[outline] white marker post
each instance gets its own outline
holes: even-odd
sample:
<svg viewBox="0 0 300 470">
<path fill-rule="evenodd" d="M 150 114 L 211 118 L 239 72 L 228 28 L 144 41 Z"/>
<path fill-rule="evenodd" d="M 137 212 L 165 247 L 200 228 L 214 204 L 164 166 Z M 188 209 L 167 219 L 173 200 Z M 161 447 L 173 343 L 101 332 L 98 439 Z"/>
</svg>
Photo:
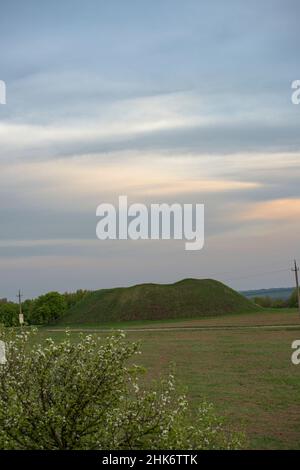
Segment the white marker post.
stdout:
<svg viewBox="0 0 300 470">
<path fill-rule="evenodd" d="M 2 365 L 6 364 L 7 361 L 6 356 L 6 351 L 5 344 L 4 342 L 0 340 L 0 365 Z"/>
<path fill-rule="evenodd" d="M 23 326 L 24 322 L 24 315 L 22 311 L 22 304 L 21 300 L 22 296 L 20 289 L 17 296 L 18 297 L 19 303 L 19 322 L 20 326 Z"/>
</svg>

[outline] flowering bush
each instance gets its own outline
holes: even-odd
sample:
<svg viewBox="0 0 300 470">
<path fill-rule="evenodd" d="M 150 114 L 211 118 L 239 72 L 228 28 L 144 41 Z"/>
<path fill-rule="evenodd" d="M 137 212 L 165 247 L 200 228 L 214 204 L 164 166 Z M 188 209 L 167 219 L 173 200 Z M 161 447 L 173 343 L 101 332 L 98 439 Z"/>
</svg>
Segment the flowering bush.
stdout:
<svg viewBox="0 0 300 470">
<path fill-rule="evenodd" d="M 141 388 L 139 377 L 141 373 L 141 367 L 128 364 L 128 360 L 138 353 L 138 344 L 126 342 L 123 333 L 103 339 L 95 335 L 81 335 L 78 342 L 71 342 L 69 332 L 61 343 L 55 343 L 50 337 L 44 345 L 27 343 L 34 332 L 25 331 L 15 334 L 12 329 L 0 335 L 6 344 L 6 363 L 0 366 L 0 449 L 104 449 L 108 450 L 127 449 L 229 449 L 241 447 L 243 439 L 239 434 L 228 434 L 225 430 L 222 420 L 216 416 L 211 405 L 202 403 L 196 416 L 191 420 L 187 399 L 184 395 L 176 393 L 174 377 L 171 373 L 167 378 L 152 386 L 151 390 Z"/>
</svg>

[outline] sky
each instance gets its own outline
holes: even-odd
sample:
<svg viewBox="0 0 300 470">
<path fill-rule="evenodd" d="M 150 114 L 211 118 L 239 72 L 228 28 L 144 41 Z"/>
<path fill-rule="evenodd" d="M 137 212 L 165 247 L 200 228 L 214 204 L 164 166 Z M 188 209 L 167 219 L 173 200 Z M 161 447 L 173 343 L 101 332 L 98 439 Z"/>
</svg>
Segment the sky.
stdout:
<svg viewBox="0 0 300 470">
<path fill-rule="evenodd" d="M 300 78 L 299 41 L 300 3 L 296 0 L 228 1 L 125 0 L 54 0 L 50 2 L 12 0 L 8 2 L 0 1 L 0 80 L 6 81 L 7 105 L 0 105 L 0 297 L 14 298 L 19 287 L 27 299 L 51 290 L 68 291 L 130 285 L 145 282 L 174 282 L 187 277 L 219 279 L 236 289 L 293 286 L 292 259 L 300 257 L 299 231 L 300 227 L 300 107 L 291 103 L 291 82 Z M 96 235 L 96 207 L 103 202 L 117 204 L 118 195 L 128 195 L 129 203 L 203 203 L 205 207 L 205 245 L 201 251 L 184 251 L 184 242 L 176 240 L 97 240 Z"/>
</svg>

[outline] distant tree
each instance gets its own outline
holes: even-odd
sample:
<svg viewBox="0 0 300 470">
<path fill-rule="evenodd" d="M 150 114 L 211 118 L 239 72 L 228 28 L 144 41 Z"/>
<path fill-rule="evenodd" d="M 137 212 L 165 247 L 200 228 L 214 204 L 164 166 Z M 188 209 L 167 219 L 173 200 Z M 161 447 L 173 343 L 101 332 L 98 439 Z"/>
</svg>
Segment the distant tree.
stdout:
<svg viewBox="0 0 300 470">
<path fill-rule="evenodd" d="M 22 304 L 22 310 L 24 314 L 25 322 L 28 324 L 45 324 L 53 322 L 59 318 L 70 308 L 85 297 L 90 291 L 80 289 L 75 292 L 61 294 L 57 292 L 52 292 L 42 295 L 35 299 L 26 299 Z M 0 323 L 4 324 L 7 326 L 15 326 L 19 324 L 18 316 L 19 310 L 18 304 L 11 302 L 9 302 L 5 299 L 0 299 Z"/>
<path fill-rule="evenodd" d="M 291 295 L 288 301 L 288 306 L 291 308 L 297 308 L 298 306 L 298 296 L 297 289 L 294 289 L 294 290 Z"/>
<path fill-rule="evenodd" d="M 269 296 L 266 296 L 262 297 L 256 297 L 254 298 L 254 302 L 258 305 L 265 308 L 271 308 L 272 306 L 272 300 Z"/>
<path fill-rule="evenodd" d="M 17 326 L 19 322 L 18 318 L 19 308 L 17 304 L 12 302 L 1 302 L 0 305 L 0 324 L 2 324 L 5 326 Z"/>
<path fill-rule="evenodd" d="M 282 299 L 273 299 L 272 306 L 274 308 L 286 308 L 288 306 L 288 302 L 286 300 Z"/>
<path fill-rule="evenodd" d="M 288 307 L 288 303 L 286 300 L 275 298 L 273 298 L 269 296 L 263 296 L 261 297 L 256 297 L 254 298 L 254 302 L 262 307 L 267 308 L 284 308 Z"/>
<path fill-rule="evenodd" d="M 22 312 L 23 310 L 25 322 L 30 324 L 31 323 L 30 320 L 32 310 L 34 302 L 34 300 L 28 299 L 26 299 L 26 300 L 22 302 Z"/>
<path fill-rule="evenodd" d="M 30 317 L 29 319 L 31 324 L 46 324 L 54 321 L 60 318 L 65 312 L 67 308 L 67 303 L 65 299 L 64 295 L 57 292 L 50 292 L 43 295 L 34 300 L 30 312 Z"/>
<path fill-rule="evenodd" d="M 143 389 L 138 378 L 142 368 L 127 363 L 138 350 L 137 345 L 125 341 L 122 334 L 104 339 L 98 336 L 81 336 L 78 342 L 71 341 L 69 335 L 62 343 L 56 343 L 49 338 L 44 346 L 36 343 L 28 347 L 29 333 L 25 330 L 13 338 L 0 336 L 6 342 L 7 362 L 0 367 L 0 448 L 19 450 L 55 450 L 86 449 L 90 450 L 159 449 L 239 449 L 244 443 L 243 435 L 228 432 L 222 420 L 215 413 L 211 404 L 200 403 L 198 412 L 190 413 L 189 407 L 185 394 L 177 394 L 173 374 L 151 388 Z"/>
<path fill-rule="evenodd" d="M 66 292 L 63 294 L 65 298 L 67 305 L 67 307 L 68 309 L 72 307 L 77 303 L 83 299 L 90 291 L 80 289 L 75 292 L 70 292 L 72 293 Z"/>
</svg>

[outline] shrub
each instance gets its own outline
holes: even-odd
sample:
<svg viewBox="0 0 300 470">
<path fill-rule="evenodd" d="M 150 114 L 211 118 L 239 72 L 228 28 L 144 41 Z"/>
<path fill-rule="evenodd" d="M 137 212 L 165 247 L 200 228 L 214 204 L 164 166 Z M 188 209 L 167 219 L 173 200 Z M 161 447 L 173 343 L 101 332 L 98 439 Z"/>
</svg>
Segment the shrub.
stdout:
<svg viewBox="0 0 300 470">
<path fill-rule="evenodd" d="M 50 323 L 55 321 L 62 316 L 65 312 L 67 308 L 67 303 L 65 299 L 64 295 L 57 292 L 50 292 L 40 296 L 32 302 L 31 309 L 29 315 L 29 319 L 31 324 L 45 324 Z"/>
<path fill-rule="evenodd" d="M 18 312 L 19 314 L 19 309 L 18 305 L 12 302 L 1 302 L 0 305 L 0 324 L 2 324 L 6 326 L 17 326 L 19 323 Z"/>
<path fill-rule="evenodd" d="M 254 299 L 254 303 L 262 307 L 267 308 L 286 308 L 290 305 L 288 305 L 288 301 L 283 299 L 277 298 L 273 298 L 269 296 L 265 296 L 261 297 L 255 297 Z"/>
<path fill-rule="evenodd" d="M 128 365 L 128 360 L 138 353 L 138 344 L 128 343 L 121 333 L 103 340 L 99 336 L 81 335 L 78 342 L 72 342 L 68 333 L 62 343 L 56 343 L 51 339 L 47 339 L 44 346 L 30 340 L 32 333 L 25 331 L 18 333 L 6 331 L 1 338 L 6 341 L 7 357 L 6 365 L 0 366 L 0 449 L 104 449 L 108 450 L 129 449 L 226 449 L 239 448 L 244 440 L 240 434 L 227 433 L 223 420 L 217 417 L 211 404 L 202 403 L 196 416 L 191 417 L 186 396 L 176 392 L 174 377 L 171 373 L 166 379 L 152 385 L 151 389 L 142 388 L 139 379 L 142 369 L 134 365 Z"/>
</svg>

